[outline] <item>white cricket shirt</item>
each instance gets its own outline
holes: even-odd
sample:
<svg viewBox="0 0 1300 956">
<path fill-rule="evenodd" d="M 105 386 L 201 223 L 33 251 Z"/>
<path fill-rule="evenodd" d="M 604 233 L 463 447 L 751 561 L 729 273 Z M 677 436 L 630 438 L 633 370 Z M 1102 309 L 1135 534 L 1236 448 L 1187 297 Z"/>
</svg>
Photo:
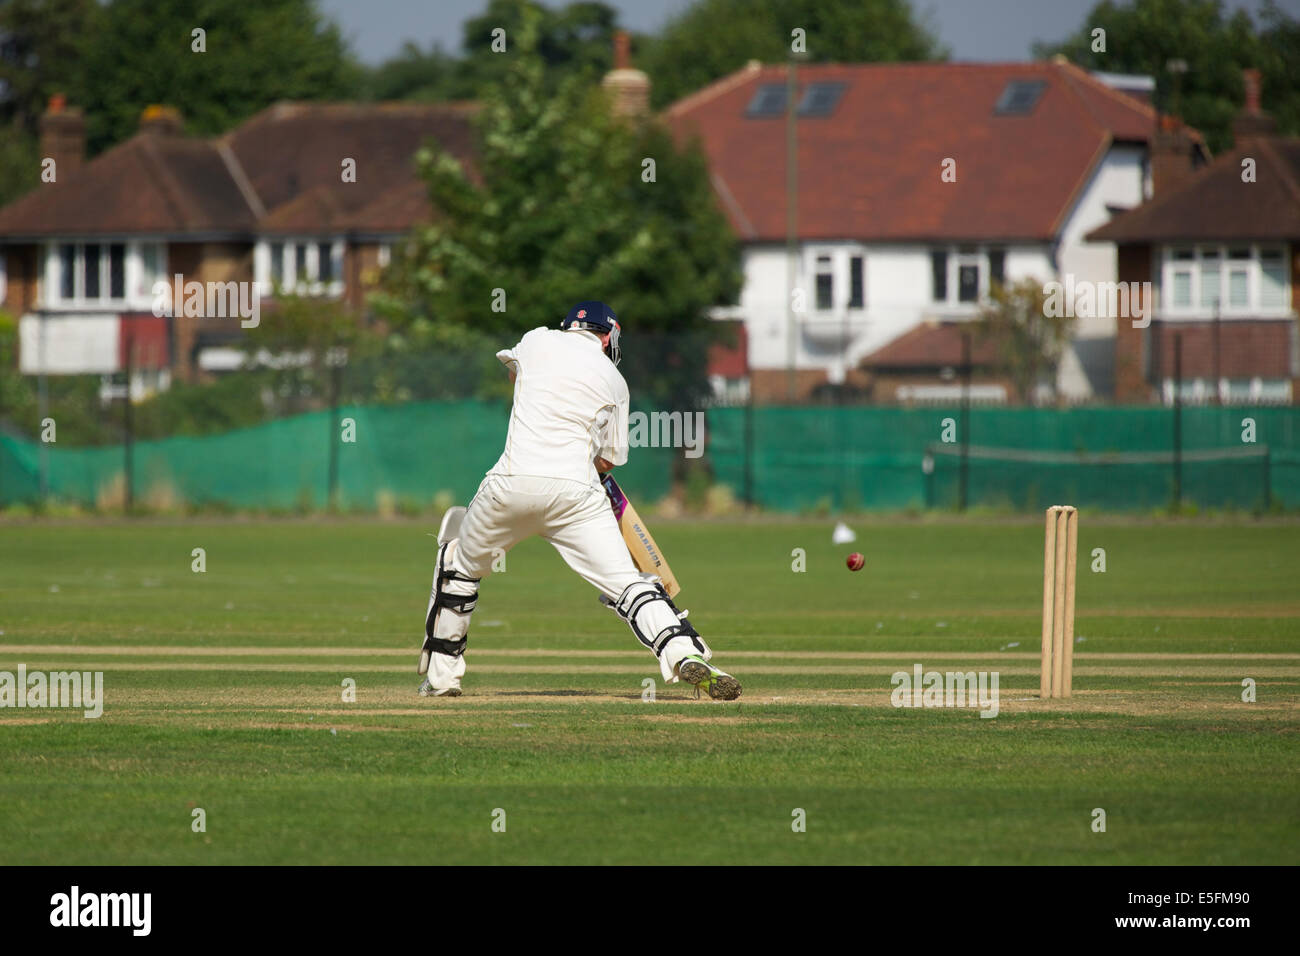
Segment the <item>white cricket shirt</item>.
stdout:
<svg viewBox="0 0 1300 956">
<path fill-rule="evenodd" d="M 591 332 L 538 328 L 527 332 L 515 347 L 496 353 L 499 360 L 516 372 L 512 410 L 504 452 L 488 474 L 517 475 L 568 479 L 595 485 L 600 481 L 593 462 L 598 455 L 618 466 L 627 462 L 629 394 L 625 380 L 603 351 L 598 337 Z"/>
</svg>

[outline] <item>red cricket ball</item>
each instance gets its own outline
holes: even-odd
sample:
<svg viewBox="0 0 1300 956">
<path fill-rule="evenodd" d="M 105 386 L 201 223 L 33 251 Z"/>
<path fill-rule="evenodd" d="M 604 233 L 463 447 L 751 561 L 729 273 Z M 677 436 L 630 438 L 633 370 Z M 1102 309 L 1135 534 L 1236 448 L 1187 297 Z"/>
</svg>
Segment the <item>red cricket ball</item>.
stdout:
<svg viewBox="0 0 1300 956">
<path fill-rule="evenodd" d="M 856 571 L 860 570 L 864 567 L 865 561 L 864 555 L 858 552 L 854 552 L 847 557 L 846 561 L 847 567 L 852 571 Z"/>
</svg>

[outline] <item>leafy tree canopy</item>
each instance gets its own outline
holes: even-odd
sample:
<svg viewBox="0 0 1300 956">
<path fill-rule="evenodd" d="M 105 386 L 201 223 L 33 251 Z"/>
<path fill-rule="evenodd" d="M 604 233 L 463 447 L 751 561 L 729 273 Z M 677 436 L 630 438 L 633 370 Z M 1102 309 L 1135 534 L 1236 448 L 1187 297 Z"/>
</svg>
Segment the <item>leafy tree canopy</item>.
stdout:
<svg viewBox="0 0 1300 956">
<path fill-rule="evenodd" d="M 89 152 L 97 153 L 135 133 L 142 109 L 156 103 L 178 107 L 190 133 L 201 135 L 221 134 L 279 99 L 354 99 L 363 71 L 349 56 L 338 27 L 320 15 L 313 0 L 208 0 L 197 6 L 190 0 L 112 0 L 96 13 L 84 52 L 83 81 L 67 90 L 70 102 L 85 109 Z M 193 30 L 204 29 L 206 52 L 194 52 Z"/>
<path fill-rule="evenodd" d="M 415 232 L 405 253 L 395 253 L 384 291 L 373 304 L 400 334 L 419 339 L 458 329 L 503 340 L 538 326 L 557 324 L 574 302 L 588 297 L 609 302 L 624 320 L 628 378 L 642 395 L 656 401 L 689 401 L 703 395 L 709 306 L 734 302 L 741 283 L 736 242 L 713 196 L 704 156 L 696 150 L 679 150 L 666 130 L 653 122 L 638 124 L 612 117 L 602 90 L 570 76 L 553 95 L 543 88 L 544 65 L 534 19 L 527 19 L 501 80 L 484 95 L 478 120 L 479 150 L 472 175 L 443 152 L 429 147 L 418 156 L 437 218 Z"/>
<path fill-rule="evenodd" d="M 1073 62 L 1088 69 L 1151 75 L 1156 79 L 1158 108 L 1177 115 L 1204 134 L 1212 151 L 1220 152 L 1232 145 L 1231 124 L 1244 99 L 1242 69 L 1255 66 L 1262 71 L 1263 107 L 1277 118 L 1282 131 L 1300 133 L 1300 22 L 1284 13 L 1274 0 L 1266 0 L 1258 25 L 1244 9 L 1229 14 L 1221 0 L 1136 0 L 1130 3 L 1102 0 L 1086 15 L 1078 30 L 1059 44 L 1035 44 L 1036 56 L 1065 55 Z M 1092 31 L 1099 28 L 1105 30 L 1105 51 L 1100 50 Z"/>
<path fill-rule="evenodd" d="M 84 87 L 83 61 L 96 33 L 102 9 L 94 0 L 0 0 L 0 125 L 14 125 L 29 135 L 37 134 L 39 118 L 52 94 Z"/>
<path fill-rule="evenodd" d="M 1035 403 L 1041 386 L 1055 382 L 1059 364 L 1072 335 L 1075 318 L 1046 309 L 1043 285 L 1038 279 L 1026 278 L 1008 285 L 995 283 L 973 327 L 976 338 L 997 343 L 998 367 L 1012 380 L 1020 403 Z"/>
<path fill-rule="evenodd" d="M 604 3 L 581 0 L 555 9 L 533 0 L 490 0 L 482 14 L 467 20 L 463 26 L 462 56 L 451 55 L 435 46 L 426 52 L 414 43 L 407 43 L 399 55 L 374 69 L 368 81 L 369 94 L 376 100 L 451 100 L 476 98 L 489 84 L 502 81 L 508 69 L 509 53 L 527 20 L 532 20 L 536 33 L 535 52 L 546 67 L 542 82 L 552 91 L 569 76 L 581 76 L 593 82 L 611 67 L 613 38 L 618 26 L 618 11 Z M 493 49 L 497 30 L 503 30 L 506 54 Z"/>
<path fill-rule="evenodd" d="M 0 207 L 38 185 L 39 181 L 40 160 L 36 135 L 28 134 L 19 124 L 15 123 L 6 128 L 0 125 Z"/>
<path fill-rule="evenodd" d="M 944 59 L 947 54 L 928 27 L 916 19 L 908 0 L 704 0 L 693 5 L 648 43 L 637 64 L 653 78 L 652 96 L 655 107 L 662 107 L 745 65 L 751 58 L 766 62 L 786 61 L 792 53 L 792 30 L 804 29 L 807 59 L 814 62 L 887 62 Z"/>
</svg>

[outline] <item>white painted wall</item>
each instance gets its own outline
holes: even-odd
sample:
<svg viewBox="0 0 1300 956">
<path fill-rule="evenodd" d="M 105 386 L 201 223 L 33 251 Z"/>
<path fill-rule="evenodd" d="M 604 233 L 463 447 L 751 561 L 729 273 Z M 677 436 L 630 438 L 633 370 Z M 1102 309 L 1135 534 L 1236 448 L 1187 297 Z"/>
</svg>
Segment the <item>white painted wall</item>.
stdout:
<svg viewBox="0 0 1300 956">
<path fill-rule="evenodd" d="M 794 287 L 804 290 L 806 310 L 797 320 L 794 348 L 795 366 L 801 369 L 826 368 L 832 381 L 841 381 L 846 359 L 849 367 L 925 320 L 974 318 L 979 306 L 956 302 L 956 272 L 960 255 L 955 248 L 949 254 L 949 303 L 933 302 L 931 253 L 935 246 L 918 244 L 867 244 L 843 241 L 805 243 L 800 246 Z M 777 370 L 787 366 L 789 317 L 786 249 L 783 245 L 753 244 L 742 250 L 745 281 L 738 310 L 720 310 L 719 317 L 741 315 L 748 323 L 750 367 Z M 1054 276 L 1049 249 L 1044 245 L 997 246 L 1006 250 L 1005 275 L 1008 282 L 1031 276 L 1045 282 Z M 816 260 L 822 253 L 831 255 L 834 278 L 834 305 L 829 311 L 817 311 L 814 291 Z M 858 255 L 864 256 L 865 308 L 849 309 L 849 258 Z M 976 258 L 985 256 L 982 247 Z"/>
<path fill-rule="evenodd" d="M 1062 275 L 1072 273 L 1076 281 L 1109 282 L 1117 279 L 1116 247 L 1114 243 L 1086 241 L 1085 235 L 1112 219 L 1107 205 L 1129 209 L 1142 204 L 1145 148 L 1133 146 L 1114 146 L 1095 170 L 1066 217 L 1059 240 L 1058 258 Z M 1081 321 L 1078 328 L 1080 334 L 1115 334 L 1114 318 Z"/>
<path fill-rule="evenodd" d="M 20 370 L 21 374 L 68 374 L 111 373 L 118 370 L 120 320 L 116 314 L 40 316 L 28 313 L 19 320 Z"/>
<path fill-rule="evenodd" d="M 955 244 L 949 247 L 949 303 L 932 302 L 931 253 L 939 244 L 880 244 L 838 240 L 799 244 L 794 287 L 803 290 L 807 310 L 797 319 L 793 362 L 798 369 L 826 369 L 832 382 L 842 380 L 844 369 L 926 320 L 974 318 L 979 306 L 956 302 L 957 267 L 964 254 Z M 1077 281 L 1116 282 L 1116 246 L 1085 241 L 1085 234 L 1110 219 L 1107 205 L 1128 208 L 1143 202 L 1144 147 L 1116 146 L 1109 151 L 1085 184 L 1065 219 L 1056 249 L 1045 243 L 978 243 L 976 259 L 982 259 L 989 246 L 1005 249 L 1005 279 L 1010 282 L 1032 277 L 1046 284 L 1072 271 Z M 790 302 L 786 251 L 783 244 L 757 243 L 745 246 L 741 255 L 745 279 L 738 308 L 718 310 L 718 317 L 744 317 L 749 335 L 749 364 L 754 369 L 781 369 L 787 367 Z M 1074 399 L 1090 397 L 1092 380 L 1106 385 L 1112 381 L 1114 317 L 1080 319 L 1076 335 L 1087 342 L 1083 348 L 1072 349 L 1063 361 L 1059 387 Z M 818 312 L 815 307 L 815 268 L 818 254 L 831 255 L 835 297 L 832 310 Z M 865 309 L 848 309 L 850 256 L 865 256 Z M 987 273 L 982 273 L 981 292 L 987 293 Z"/>
<path fill-rule="evenodd" d="M 1059 240 L 1058 257 L 1061 278 L 1072 274 L 1075 282 L 1112 282 L 1117 280 L 1117 251 L 1114 243 L 1086 241 L 1086 234 L 1112 219 L 1107 205 L 1128 209 L 1140 205 L 1145 199 L 1146 148 L 1138 146 L 1113 146 L 1094 171 L 1065 220 Z M 1074 345 L 1063 358 L 1057 386 L 1064 395 L 1075 400 L 1092 397 L 1095 387 L 1104 392 L 1114 385 L 1114 337 L 1116 333 L 1116 319 L 1112 314 L 1077 318 Z"/>
<path fill-rule="evenodd" d="M 1012 246 L 1008 248 L 1005 268 L 1007 282 L 1014 282 L 1030 278 L 1046 283 L 1056 278 L 1056 269 L 1053 263 L 1050 246 L 1042 244 Z"/>
</svg>

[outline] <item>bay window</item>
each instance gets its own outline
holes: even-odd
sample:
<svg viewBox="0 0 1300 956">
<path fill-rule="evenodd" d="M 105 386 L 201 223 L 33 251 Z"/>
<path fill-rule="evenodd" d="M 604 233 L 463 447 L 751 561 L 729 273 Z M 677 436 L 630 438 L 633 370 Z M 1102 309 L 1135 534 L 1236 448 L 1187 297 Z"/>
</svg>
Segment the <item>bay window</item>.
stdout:
<svg viewBox="0 0 1300 956">
<path fill-rule="evenodd" d="M 1175 315 L 1181 314 L 1202 317 L 1260 312 L 1267 313 L 1286 313 L 1290 301 L 1286 249 L 1280 245 L 1235 243 L 1178 246 L 1166 249 L 1162 258 L 1163 310 Z"/>
<path fill-rule="evenodd" d="M 1283 309 L 1287 306 L 1286 298 L 1287 288 L 1286 261 L 1282 248 L 1272 247 L 1262 247 L 1259 253 L 1260 275 L 1259 302 L 1261 308 L 1270 309 Z"/>
<path fill-rule="evenodd" d="M 154 281 L 165 278 L 165 247 L 161 242 L 139 241 L 63 242 L 45 247 L 44 269 L 48 306 L 79 309 L 92 308 L 117 309 L 139 307 L 151 298 Z"/>
</svg>

